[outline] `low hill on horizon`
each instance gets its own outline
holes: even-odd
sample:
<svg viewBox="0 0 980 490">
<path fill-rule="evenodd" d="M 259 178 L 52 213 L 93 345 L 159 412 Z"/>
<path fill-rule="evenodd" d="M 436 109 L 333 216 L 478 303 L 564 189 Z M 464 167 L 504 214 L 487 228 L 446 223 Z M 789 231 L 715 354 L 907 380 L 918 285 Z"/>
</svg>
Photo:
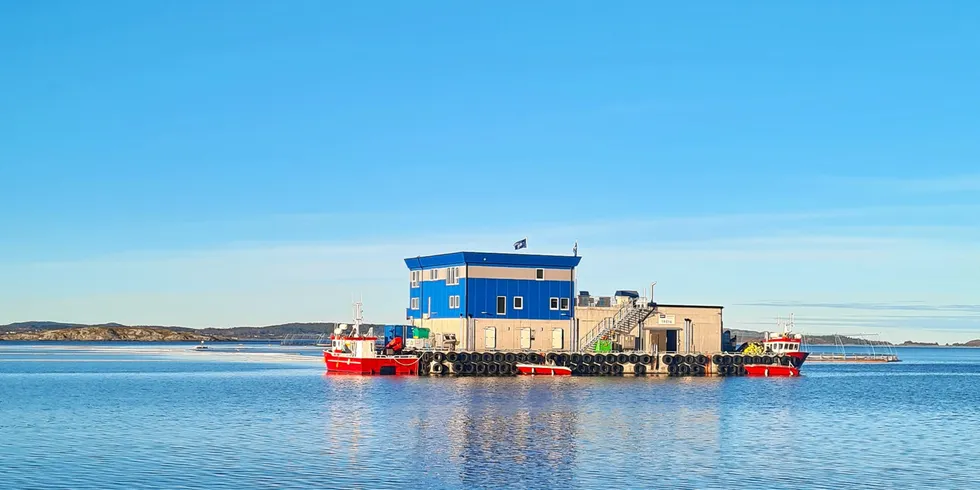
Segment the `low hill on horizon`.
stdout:
<svg viewBox="0 0 980 490">
<path fill-rule="evenodd" d="M 26 329 L 18 331 L 6 330 L 0 333 L 0 340 L 23 341 L 135 341 L 158 342 L 211 341 L 233 340 L 227 337 L 202 334 L 197 332 L 185 331 L 177 331 L 170 329 L 155 327 L 142 327 L 104 326 L 81 326 L 51 329 Z"/>
<path fill-rule="evenodd" d="M 175 326 L 145 325 L 125 325 L 117 323 L 95 324 L 96 325 L 43 321 L 27 321 L 0 326 L 0 339 L 6 338 L 10 340 L 30 340 L 31 335 L 41 337 L 44 332 L 74 330 L 95 328 L 110 329 L 138 329 L 165 330 L 173 332 L 233 340 L 277 340 L 289 335 L 310 335 L 329 334 L 342 322 L 290 323 L 259 327 L 195 328 Z M 362 327 L 374 327 L 380 325 L 372 324 L 362 324 Z M 25 337 L 15 339 L 14 336 Z"/>
<path fill-rule="evenodd" d="M 869 342 L 863 339 L 851 337 L 843 335 L 836 336 L 832 334 L 830 335 L 804 335 L 804 339 L 806 343 L 814 345 L 836 345 L 838 337 L 844 345 L 865 345 Z M 732 335 L 736 337 L 736 342 L 740 344 L 747 341 L 753 342 L 758 341 L 762 341 L 764 337 L 764 332 L 736 329 L 729 329 Z M 886 341 L 875 341 L 874 345 L 896 345 Z"/>
<path fill-rule="evenodd" d="M 174 333 L 173 339 L 180 340 L 176 334 L 183 334 L 187 339 L 208 340 L 279 340 L 288 335 L 309 335 L 330 334 L 341 322 L 296 322 L 258 327 L 215 327 L 197 328 L 174 326 L 144 325 L 125 325 L 113 322 L 102 324 L 83 324 L 46 321 L 28 321 L 8 324 L 0 326 L 0 339 L 15 340 L 29 340 L 46 338 L 52 340 L 74 340 L 70 338 L 54 339 L 59 336 L 63 337 L 75 335 L 91 336 L 93 331 L 75 334 L 67 332 L 56 334 L 42 335 L 46 332 L 100 328 L 106 337 L 120 336 L 112 333 L 116 329 L 125 329 L 164 330 Z M 908 346 L 929 346 L 980 347 L 980 338 L 963 343 L 946 344 L 906 341 L 899 344 L 876 340 L 875 345 Z M 762 341 L 764 333 L 756 331 L 737 329 L 728 329 L 738 344 L 748 341 Z M 805 339 L 808 344 L 817 345 L 836 345 L 835 335 L 806 335 Z M 867 345 L 866 340 L 840 335 L 839 339 L 846 345 Z M 362 324 L 363 327 L 377 327 L 383 324 Z M 143 333 L 151 339 L 157 334 Z"/>
</svg>

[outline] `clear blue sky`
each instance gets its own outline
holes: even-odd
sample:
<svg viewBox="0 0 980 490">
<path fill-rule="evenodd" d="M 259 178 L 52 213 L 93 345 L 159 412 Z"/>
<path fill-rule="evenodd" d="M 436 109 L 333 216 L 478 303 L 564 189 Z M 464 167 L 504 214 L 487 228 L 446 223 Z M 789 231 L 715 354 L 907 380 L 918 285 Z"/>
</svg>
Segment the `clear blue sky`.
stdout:
<svg viewBox="0 0 980 490">
<path fill-rule="evenodd" d="M 980 4 L 973 2 L 588 2 L 73 2 L 5 2 L 0 12 L 0 323 L 29 320 L 223 326 L 348 319 L 351 294 L 363 294 L 368 322 L 399 321 L 407 304 L 407 273 L 400 258 L 461 248 L 500 251 L 527 235 L 531 252 L 569 253 L 575 239 L 583 256 L 579 288 L 606 294 L 656 281 L 659 302 L 725 304 L 726 327 L 763 329 L 777 316 L 796 312 L 799 327 L 810 332 L 878 332 L 890 339 L 957 341 L 980 337 L 980 121 Z"/>
</svg>

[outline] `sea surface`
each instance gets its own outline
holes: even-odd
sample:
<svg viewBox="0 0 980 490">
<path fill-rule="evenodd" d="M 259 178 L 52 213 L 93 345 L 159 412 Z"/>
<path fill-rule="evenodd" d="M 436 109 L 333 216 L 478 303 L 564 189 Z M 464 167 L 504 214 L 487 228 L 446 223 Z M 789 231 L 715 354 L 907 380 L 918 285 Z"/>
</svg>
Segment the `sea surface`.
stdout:
<svg viewBox="0 0 980 490">
<path fill-rule="evenodd" d="M 980 348 L 895 348 L 902 363 L 856 365 L 807 363 L 800 378 L 458 378 L 368 377 L 326 375 L 315 348 L 282 348 L 269 343 L 212 344 L 213 352 L 194 352 L 189 344 L 0 343 L 0 488 L 133 489 L 139 488 L 276 489 L 343 488 L 385 489 L 552 488 L 766 488 L 980 488 Z"/>
</svg>

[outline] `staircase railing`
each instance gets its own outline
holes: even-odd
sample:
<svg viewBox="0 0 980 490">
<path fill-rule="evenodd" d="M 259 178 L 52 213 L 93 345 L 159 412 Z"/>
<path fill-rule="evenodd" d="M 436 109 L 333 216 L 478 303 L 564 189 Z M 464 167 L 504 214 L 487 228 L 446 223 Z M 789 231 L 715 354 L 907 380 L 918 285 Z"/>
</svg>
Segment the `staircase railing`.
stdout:
<svg viewBox="0 0 980 490">
<path fill-rule="evenodd" d="M 580 339 L 580 348 L 584 350 L 593 350 L 599 340 L 613 332 L 628 334 L 654 311 L 654 307 L 649 306 L 646 298 L 639 298 L 627 303 L 620 307 L 614 315 L 603 319 Z"/>
</svg>

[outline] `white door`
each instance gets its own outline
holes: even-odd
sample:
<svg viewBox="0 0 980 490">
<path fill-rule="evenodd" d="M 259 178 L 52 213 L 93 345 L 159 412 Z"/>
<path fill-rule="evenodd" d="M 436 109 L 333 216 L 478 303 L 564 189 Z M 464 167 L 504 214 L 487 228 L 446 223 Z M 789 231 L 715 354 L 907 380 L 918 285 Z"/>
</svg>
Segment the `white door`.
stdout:
<svg viewBox="0 0 980 490">
<path fill-rule="evenodd" d="M 531 328 L 522 328 L 521 330 L 520 345 L 522 349 L 531 349 Z"/>
<path fill-rule="evenodd" d="M 557 328 L 553 330 L 552 339 L 552 349 L 558 350 L 562 350 L 564 348 L 563 341 L 563 333 L 564 333 L 563 329 Z"/>
<path fill-rule="evenodd" d="M 485 349 L 496 349 L 496 334 L 495 327 L 487 327 L 485 330 Z"/>
</svg>

